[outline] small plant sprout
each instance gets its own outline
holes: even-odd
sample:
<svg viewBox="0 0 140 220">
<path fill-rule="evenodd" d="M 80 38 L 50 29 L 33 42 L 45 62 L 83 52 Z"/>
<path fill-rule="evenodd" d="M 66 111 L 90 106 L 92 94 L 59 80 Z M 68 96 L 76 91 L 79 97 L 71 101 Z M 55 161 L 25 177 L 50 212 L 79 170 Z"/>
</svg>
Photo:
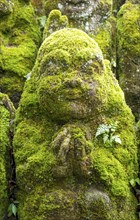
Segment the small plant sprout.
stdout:
<svg viewBox="0 0 140 220">
<path fill-rule="evenodd" d="M 140 186 L 140 178 L 137 177 L 136 179 L 131 179 L 130 181 L 130 185 L 133 187 L 137 186 L 136 185 L 136 184 Z"/>
<path fill-rule="evenodd" d="M 16 217 L 17 213 L 17 204 L 20 202 L 16 201 L 12 201 L 14 202 L 11 202 L 8 208 L 8 217 L 9 217 L 13 215 Z"/>
<path fill-rule="evenodd" d="M 39 17 L 38 19 L 40 27 L 42 30 L 45 26 L 46 20 L 46 16 L 41 16 L 43 17 Z"/>
<path fill-rule="evenodd" d="M 118 123 L 116 122 L 114 123 L 113 123 L 109 125 L 104 124 L 100 124 L 95 135 L 95 138 L 100 139 L 101 139 L 106 147 L 113 147 L 115 143 L 116 144 L 121 144 L 121 140 L 118 134 L 117 136 L 115 133 L 117 128 Z"/>
</svg>

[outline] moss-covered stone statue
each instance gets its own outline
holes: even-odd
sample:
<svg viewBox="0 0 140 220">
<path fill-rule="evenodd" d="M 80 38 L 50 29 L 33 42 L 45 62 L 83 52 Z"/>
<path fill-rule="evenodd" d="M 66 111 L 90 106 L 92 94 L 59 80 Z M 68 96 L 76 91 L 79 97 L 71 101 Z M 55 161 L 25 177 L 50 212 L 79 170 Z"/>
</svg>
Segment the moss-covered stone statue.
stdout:
<svg viewBox="0 0 140 220">
<path fill-rule="evenodd" d="M 130 1 L 136 3 L 134 4 L 133 4 L 128 1 L 127 3 L 122 6 L 118 14 L 117 24 L 118 34 L 118 44 L 117 48 L 118 60 L 118 66 L 117 70 L 118 70 L 119 81 L 122 88 L 125 94 L 126 100 L 135 115 L 137 120 L 139 120 L 140 118 L 140 64 L 140 6 L 139 2 L 135 1 Z"/>
<path fill-rule="evenodd" d="M 1 19 L 0 26 L 0 92 L 3 92 L 9 95 L 9 96 L 17 107 L 25 80 L 25 76 L 30 72 L 33 67 L 40 41 L 40 31 L 39 26 L 35 17 L 34 10 L 29 1 L 8 0 L 0 0 L 0 21 Z"/>
<path fill-rule="evenodd" d="M 134 124 L 134 119 L 130 110 L 125 102 L 123 93 L 120 88 L 110 69 L 109 62 L 104 60 L 101 51 L 96 42 L 81 30 L 67 28 L 55 32 L 48 37 L 43 43 L 39 51 L 37 59 L 30 78 L 27 80 L 17 114 L 16 119 L 16 128 L 14 140 L 14 151 L 16 166 L 17 183 L 18 189 L 16 198 L 19 202 L 18 209 L 18 216 L 19 220 L 54 220 L 58 219 L 69 220 L 83 220 L 87 219 L 94 220 L 136 220 L 136 201 L 130 190 L 129 181 L 137 176 L 137 151 L 135 143 Z M 94 138 L 98 127 L 101 123 L 107 126 L 118 123 L 118 128 L 115 133 L 120 137 L 121 143 L 104 144 L 102 139 Z"/>
<path fill-rule="evenodd" d="M 6 219 L 7 211 L 9 203 L 9 202 L 11 195 L 11 188 L 9 184 L 11 179 L 12 171 L 10 167 L 11 160 L 9 157 L 11 151 L 12 151 L 11 147 L 11 143 L 12 125 L 15 114 L 15 110 L 12 104 L 7 95 L 0 93 L 0 219 Z M 8 191 L 8 187 L 9 185 L 9 189 Z"/>
</svg>

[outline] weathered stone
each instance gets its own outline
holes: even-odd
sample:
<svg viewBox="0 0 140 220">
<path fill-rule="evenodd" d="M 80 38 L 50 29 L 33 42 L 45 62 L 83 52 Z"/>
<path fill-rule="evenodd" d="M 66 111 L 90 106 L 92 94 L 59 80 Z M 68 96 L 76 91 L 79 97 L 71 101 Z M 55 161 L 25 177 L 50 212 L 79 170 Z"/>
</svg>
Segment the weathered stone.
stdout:
<svg viewBox="0 0 140 220">
<path fill-rule="evenodd" d="M 114 219 L 119 220 L 135 220 L 136 201 L 130 190 L 129 181 L 134 178 L 137 172 L 137 149 L 135 143 L 134 120 L 132 113 L 125 102 L 123 93 L 119 86 L 110 69 L 109 61 L 104 60 L 100 49 L 95 41 L 82 31 L 75 29 L 64 29 L 55 32 L 45 39 L 39 51 L 37 59 L 30 78 L 27 80 L 16 118 L 16 131 L 13 144 L 16 164 L 16 168 L 17 182 L 19 189 L 17 193 L 17 200 L 19 201 L 18 212 L 18 216 L 19 220 L 43 220 L 70 219 L 74 220 L 91 219 L 110 220 Z M 122 143 L 109 147 L 97 141 L 95 135 L 98 125 L 102 123 L 109 124 L 118 121 L 118 130 Z"/>
</svg>

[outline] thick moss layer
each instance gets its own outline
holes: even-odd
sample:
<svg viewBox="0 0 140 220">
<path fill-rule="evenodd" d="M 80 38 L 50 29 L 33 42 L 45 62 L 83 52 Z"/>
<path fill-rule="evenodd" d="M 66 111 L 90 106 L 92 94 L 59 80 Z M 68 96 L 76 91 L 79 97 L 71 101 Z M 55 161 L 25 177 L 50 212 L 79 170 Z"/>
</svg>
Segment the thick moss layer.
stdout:
<svg viewBox="0 0 140 220">
<path fill-rule="evenodd" d="M 117 53 L 118 59 L 118 69 L 119 81 L 121 86 L 125 93 L 126 100 L 136 117 L 136 119 L 139 119 L 140 115 L 140 95 L 139 97 L 140 89 L 140 42 L 140 28 L 139 24 L 140 20 L 140 5 L 138 4 L 133 4 L 129 2 L 122 6 L 118 14 L 117 24 L 118 34 L 118 49 Z"/>
<path fill-rule="evenodd" d="M 69 213 L 72 213 L 71 219 L 99 219 L 110 220 L 114 219 L 119 220 L 135 220 L 136 202 L 130 190 L 129 181 L 137 175 L 137 149 L 135 143 L 134 120 L 132 113 L 125 102 L 123 93 L 120 88 L 110 69 L 109 61 L 104 61 L 101 50 L 96 42 L 85 33 L 76 29 L 65 29 L 55 32 L 45 39 L 39 51 L 37 59 L 30 78 L 26 83 L 16 118 L 16 132 L 14 140 L 14 151 L 16 163 L 17 179 L 17 183 L 19 187 L 17 194 L 17 199 L 19 202 L 18 213 L 19 219 L 29 220 L 34 219 L 42 220 L 49 219 L 69 219 Z M 110 147 L 106 147 L 95 139 L 95 135 L 98 125 L 102 123 L 108 124 L 118 121 L 118 132 L 123 144 Z"/>
<path fill-rule="evenodd" d="M 1 18 L 0 31 L 0 35 L 1 39 L 0 42 L 1 46 L 0 61 L 0 78 L 1 78 L 0 82 L 1 92 L 6 92 L 17 106 L 19 99 L 15 100 L 15 94 L 20 97 L 23 88 L 23 84 L 25 80 L 25 76 L 30 72 L 34 64 L 35 59 L 40 40 L 40 32 L 38 24 L 36 20 L 34 12 L 32 6 L 23 2 L 20 2 L 16 0 L 11 0 L 13 1 L 8 1 L 12 8 L 11 13 L 5 15 Z"/>
<path fill-rule="evenodd" d="M 7 178 L 9 177 L 7 171 L 8 173 L 9 163 L 9 157 L 8 155 L 10 144 L 9 136 L 10 122 L 13 119 L 14 115 L 14 108 L 12 104 L 7 95 L 0 93 L 0 219 L 4 219 L 4 216 L 6 216 L 6 213 L 8 205 L 8 191 L 7 189 L 8 185 Z"/>
</svg>

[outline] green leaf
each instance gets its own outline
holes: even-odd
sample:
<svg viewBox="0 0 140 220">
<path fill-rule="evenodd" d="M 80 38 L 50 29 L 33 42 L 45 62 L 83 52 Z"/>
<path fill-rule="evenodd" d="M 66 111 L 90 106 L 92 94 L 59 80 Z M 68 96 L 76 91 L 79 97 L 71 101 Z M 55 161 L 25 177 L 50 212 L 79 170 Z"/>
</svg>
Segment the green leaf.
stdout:
<svg viewBox="0 0 140 220">
<path fill-rule="evenodd" d="M 109 127 L 107 125 L 103 124 L 99 125 L 99 127 L 97 129 L 97 133 L 96 131 L 95 137 L 97 137 L 103 134 L 108 133 L 109 133 Z"/>
<path fill-rule="evenodd" d="M 115 139 L 114 137 L 114 142 L 119 143 L 117 144 L 122 144 L 121 140 L 117 134 L 115 137 L 114 135 Z"/>
<path fill-rule="evenodd" d="M 103 139 L 104 145 L 106 143 L 109 137 L 109 135 L 108 134 L 104 134 Z"/>
<path fill-rule="evenodd" d="M 131 179 L 130 182 L 131 186 L 134 187 L 135 187 L 136 183 L 135 179 Z"/>
<path fill-rule="evenodd" d="M 41 16 L 43 17 L 39 17 L 38 19 L 40 23 L 41 28 L 44 28 L 46 21 L 46 16 Z"/>
<path fill-rule="evenodd" d="M 136 178 L 135 181 L 139 186 L 140 184 L 140 179 L 138 178 Z"/>
<path fill-rule="evenodd" d="M 11 203 L 8 208 L 8 217 L 12 216 L 12 203 Z"/>
<path fill-rule="evenodd" d="M 15 204 L 13 202 L 12 204 L 12 212 L 15 217 L 17 213 L 17 208 Z"/>
<path fill-rule="evenodd" d="M 16 216 L 17 212 L 17 208 L 15 204 L 13 203 L 11 203 L 8 208 L 8 217 L 12 216 L 12 215 Z M 16 201 L 14 202 L 19 202 L 17 201 Z"/>
</svg>

